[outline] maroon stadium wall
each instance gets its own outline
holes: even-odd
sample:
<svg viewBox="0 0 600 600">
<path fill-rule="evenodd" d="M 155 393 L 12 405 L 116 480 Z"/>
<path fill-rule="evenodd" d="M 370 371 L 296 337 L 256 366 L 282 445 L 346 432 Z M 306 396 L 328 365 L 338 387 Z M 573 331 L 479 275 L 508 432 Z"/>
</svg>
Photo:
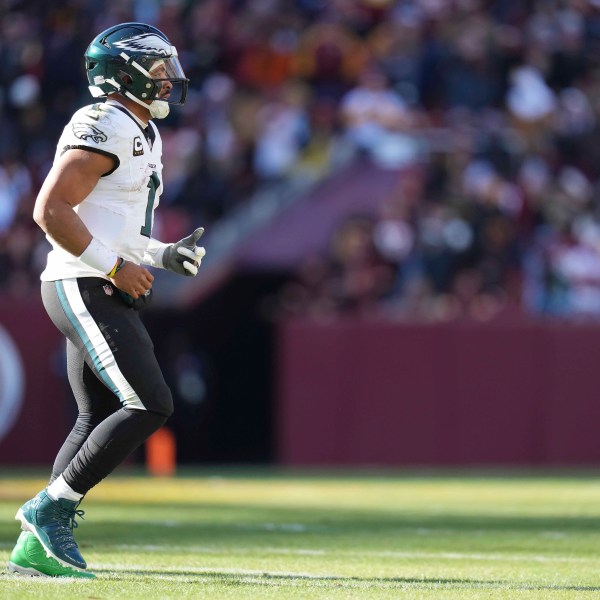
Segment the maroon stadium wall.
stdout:
<svg viewBox="0 0 600 600">
<path fill-rule="evenodd" d="M 10 300 L 0 297 L 0 464 L 50 464 L 68 429 L 68 411 L 73 408 L 73 401 L 66 392 L 68 384 L 64 372 L 63 357 L 64 339 L 49 320 L 39 300 Z"/>
<path fill-rule="evenodd" d="M 519 321 L 507 323 L 427 325 L 340 321 L 324 324 L 295 320 L 279 327 L 277 343 L 277 384 L 275 410 L 276 460 L 283 465 L 388 465 L 392 466 L 445 465 L 600 465 L 600 358 L 600 325 Z M 74 405 L 65 376 L 63 358 L 64 341 L 46 315 L 39 301 L 18 303 L 0 298 L 0 464 L 49 464 L 72 422 Z"/>
<path fill-rule="evenodd" d="M 279 369 L 277 423 L 277 450 L 279 463 L 286 465 L 572 465 L 600 464 L 600 326 L 524 322 L 489 324 L 418 325 L 339 322 L 324 324 L 296 321 L 281 326 L 278 342 Z"/>
</svg>

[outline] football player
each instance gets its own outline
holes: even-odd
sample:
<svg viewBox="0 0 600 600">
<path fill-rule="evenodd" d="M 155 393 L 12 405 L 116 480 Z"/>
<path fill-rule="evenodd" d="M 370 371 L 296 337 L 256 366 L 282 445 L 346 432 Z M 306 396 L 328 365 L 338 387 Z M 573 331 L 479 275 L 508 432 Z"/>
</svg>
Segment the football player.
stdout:
<svg viewBox="0 0 600 600">
<path fill-rule="evenodd" d="M 91 95 L 103 100 L 75 112 L 58 142 L 54 163 L 37 197 L 33 215 L 52 245 L 41 279 L 41 293 L 46 312 L 66 338 L 68 377 L 79 410 L 76 422 L 56 457 L 48 486 L 20 508 L 16 516 L 23 531 L 9 559 L 10 571 L 32 575 L 92 577 L 73 535 L 81 499 L 166 421 L 173 411 L 172 398 L 154 354 L 151 341 L 137 311 L 150 299 L 154 277 L 146 266 L 163 268 L 185 276 L 196 276 L 206 250 L 196 245 L 203 232 L 201 227 L 177 243 L 162 243 L 152 237 L 153 216 L 162 191 L 162 142 L 153 120 L 167 117 L 171 106 L 184 104 L 188 85 L 175 48 L 160 30 L 142 23 L 123 23 L 110 28 L 93 39 L 84 56 Z"/>
</svg>

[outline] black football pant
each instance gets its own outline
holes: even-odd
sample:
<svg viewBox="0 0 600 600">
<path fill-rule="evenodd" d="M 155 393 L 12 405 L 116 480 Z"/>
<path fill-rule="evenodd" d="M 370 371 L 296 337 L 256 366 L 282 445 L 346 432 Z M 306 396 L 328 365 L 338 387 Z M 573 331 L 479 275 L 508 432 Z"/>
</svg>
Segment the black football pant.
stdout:
<svg viewBox="0 0 600 600">
<path fill-rule="evenodd" d="M 68 377 L 78 408 L 78 418 L 55 459 L 50 482 L 61 475 L 74 491 L 84 494 L 109 474 L 167 420 L 173 410 L 172 396 L 154 354 L 153 345 L 138 311 L 126 305 L 110 282 L 100 278 L 78 278 L 42 283 L 42 298 L 46 311 L 56 326 L 67 338 L 67 361 Z"/>
</svg>

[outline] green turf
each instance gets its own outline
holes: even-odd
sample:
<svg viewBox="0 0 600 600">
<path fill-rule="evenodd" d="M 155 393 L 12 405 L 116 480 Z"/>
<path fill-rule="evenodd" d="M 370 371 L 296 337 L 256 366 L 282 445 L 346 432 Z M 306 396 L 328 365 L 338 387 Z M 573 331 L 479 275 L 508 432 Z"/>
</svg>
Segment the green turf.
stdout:
<svg viewBox="0 0 600 600">
<path fill-rule="evenodd" d="M 0 598 L 114 599 L 119 598 L 332 598 L 449 599 L 492 598 L 600 598 L 600 477 L 567 474 L 530 476 L 487 473 L 456 475 L 371 473 L 360 476 L 339 473 L 287 474 L 264 471 L 213 471 L 166 479 L 114 475 L 91 492 L 83 505 L 87 518 L 75 532 L 83 554 L 99 579 L 87 581 L 24 578 L 0 571 Z M 17 507 L 43 486 L 43 479 L 8 475 L 0 477 L 0 562 L 5 563 L 18 533 L 18 523 L 12 520 Z"/>
</svg>

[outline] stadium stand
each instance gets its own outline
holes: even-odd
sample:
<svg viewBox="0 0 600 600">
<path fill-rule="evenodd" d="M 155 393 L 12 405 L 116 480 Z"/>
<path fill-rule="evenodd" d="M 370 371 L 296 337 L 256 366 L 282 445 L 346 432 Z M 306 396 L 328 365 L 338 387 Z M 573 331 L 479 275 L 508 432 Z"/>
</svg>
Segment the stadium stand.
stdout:
<svg viewBox="0 0 600 600">
<path fill-rule="evenodd" d="M 74 108 L 88 99 L 80 58 L 93 32 L 116 22 L 142 19 L 164 29 L 182 51 L 182 60 L 192 81 L 190 98 L 183 112 L 172 115 L 164 126 L 166 190 L 157 226 L 163 239 L 174 239 L 198 222 L 206 226 L 214 259 L 247 249 L 258 267 L 265 257 L 257 247 L 278 247 L 276 223 L 285 221 L 285 214 L 313 213 L 312 194 L 319 181 L 325 186 L 341 163 L 376 169 L 395 182 L 384 198 L 376 199 L 364 191 L 365 210 L 357 214 L 346 189 L 336 187 L 339 231 L 324 244 L 324 229 L 310 224 L 301 233 L 308 252 L 288 266 L 292 289 L 283 288 L 276 313 L 346 311 L 352 302 L 316 297 L 314 306 L 289 301 L 294 289 L 307 296 L 302 279 L 318 261 L 330 297 L 342 283 L 338 238 L 348 236 L 347 221 L 362 217 L 366 262 L 381 266 L 387 282 L 373 295 L 368 310 L 395 317 L 446 321 L 465 316 L 485 320 L 509 310 L 537 314 L 594 318 L 600 315 L 600 229 L 597 194 L 600 171 L 598 126 L 600 9 L 593 0 L 511 2 L 507 0 L 335 0 L 223 0 L 109 3 L 101 12 L 92 0 L 46 2 L 16 0 L 5 3 L 0 14 L 0 283 L 4 293 L 16 299 L 35 293 L 47 244 L 30 218 L 35 193 L 48 169 L 58 134 Z"/>
</svg>

